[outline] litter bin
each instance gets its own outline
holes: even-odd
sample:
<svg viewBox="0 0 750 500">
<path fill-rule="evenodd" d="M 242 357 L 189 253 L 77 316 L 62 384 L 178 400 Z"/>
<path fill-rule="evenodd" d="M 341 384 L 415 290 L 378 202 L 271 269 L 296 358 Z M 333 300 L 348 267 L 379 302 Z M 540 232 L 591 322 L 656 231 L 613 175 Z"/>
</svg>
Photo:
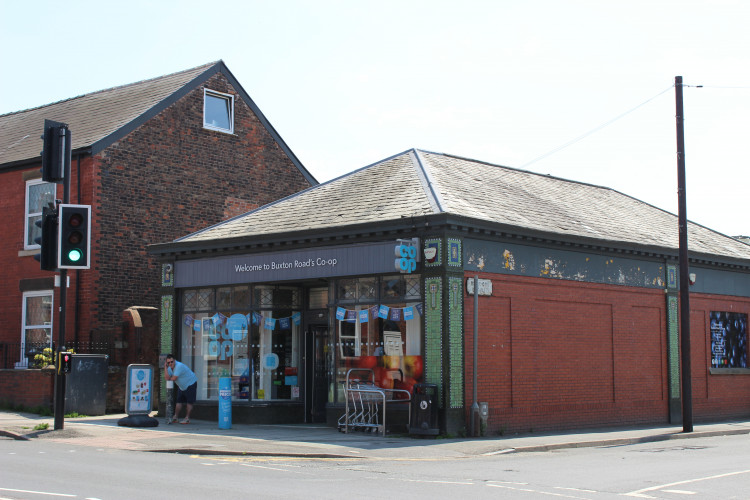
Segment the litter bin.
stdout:
<svg viewBox="0 0 750 500">
<path fill-rule="evenodd" d="M 106 411 L 108 372 L 108 355 L 102 354 L 73 354 L 71 370 L 66 379 L 65 400 L 64 407 L 66 413 L 76 413 L 91 416 L 105 415 Z"/>
<path fill-rule="evenodd" d="M 413 385 L 413 392 L 411 405 L 410 434 L 429 435 L 434 436 L 438 435 L 440 431 L 438 421 L 438 392 L 436 384 L 420 384 Z"/>
</svg>

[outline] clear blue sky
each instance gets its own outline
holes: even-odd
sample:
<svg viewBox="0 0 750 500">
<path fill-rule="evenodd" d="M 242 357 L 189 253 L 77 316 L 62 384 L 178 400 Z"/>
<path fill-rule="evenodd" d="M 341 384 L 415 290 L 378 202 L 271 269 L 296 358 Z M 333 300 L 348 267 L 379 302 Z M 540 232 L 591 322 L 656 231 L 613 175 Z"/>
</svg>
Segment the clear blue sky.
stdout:
<svg viewBox="0 0 750 500">
<path fill-rule="evenodd" d="M 322 182 L 413 147 L 452 154 L 613 188 L 671 212 L 677 212 L 674 76 L 681 75 L 690 87 L 684 88 L 688 218 L 729 235 L 750 235 L 747 145 L 750 135 L 750 3 L 745 0 L 513 1 L 390 1 L 192 1 L 0 1 L 0 114 L 17 111 L 86 93 L 178 71 L 222 58 L 301 161 Z M 580 140 L 552 154 L 547 154 L 584 135 Z M 608 126 L 587 134 L 618 117 Z"/>
</svg>

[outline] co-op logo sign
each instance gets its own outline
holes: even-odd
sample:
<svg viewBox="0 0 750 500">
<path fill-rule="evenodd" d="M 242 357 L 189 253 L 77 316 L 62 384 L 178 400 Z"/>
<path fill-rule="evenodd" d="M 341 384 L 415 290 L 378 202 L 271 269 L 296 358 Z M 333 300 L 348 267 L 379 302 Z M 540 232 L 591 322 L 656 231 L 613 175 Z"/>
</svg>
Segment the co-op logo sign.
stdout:
<svg viewBox="0 0 750 500">
<path fill-rule="evenodd" d="M 405 274 L 409 274 L 415 271 L 417 266 L 418 250 L 417 252 L 418 242 L 417 238 L 410 240 L 398 240 L 394 250 L 396 258 L 394 262 L 395 269 L 396 269 Z"/>
<path fill-rule="evenodd" d="M 248 324 L 247 316 L 240 314 L 234 314 L 227 319 L 224 325 L 219 317 L 204 319 L 204 327 L 208 326 L 207 336 L 208 336 L 207 354 L 210 356 L 218 356 L 219 360 L 232 359 L 233 353 L 234 342 L 241 342 L 247 338 Z"/>
</svg>

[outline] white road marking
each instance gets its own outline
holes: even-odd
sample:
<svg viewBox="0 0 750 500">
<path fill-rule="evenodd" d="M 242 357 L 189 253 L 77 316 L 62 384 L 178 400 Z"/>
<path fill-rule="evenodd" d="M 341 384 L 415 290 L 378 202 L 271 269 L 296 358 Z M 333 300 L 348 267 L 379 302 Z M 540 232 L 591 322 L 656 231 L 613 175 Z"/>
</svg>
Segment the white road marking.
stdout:
<svg viewBox="0 0 750 500">
<path fill-rule="evenodd" d="M 473 482 L 457 481 L 452 481 L 430 480 L 424 480 L 406 479 L 401 480 L 407 482 L 425 483 L 442 484 L 446 484 L 469 485 L 473 485 Z"/>
<path fill-rule="evenodd" d="M 667 493 L 679 494 L 688 495 L 694 495 L 698 492 L 682 490 L 666 489 L 664 490 L 660 490 Z"/>
<path fill-rule="evenodd" d="M 515 448 L 505 448 L 507 449 L 503 449 L 495 451 L 485 453 L 481 454 L 485 456 L 490 456 L 509 453 L 512 453 L 516 451 Z"/>
<path fill-rule="evenodd" d="M 552 489 L 558 489 L 570 491 L 584 492 L 589 493 L 598 493 L 595 490 L 583 489 L 568 487 L 555 487 Z"/>
<path fill-rule="evenodd" d="M 674 486 L 715 479 L 719 479 L 732 476 L 750 473 L 750 470 L 742 470 L 744 471 L 739 471 L 716 475 L 671 483 L 650 487 L 623 494 L 625 496 L 629 496 L 641 498 L 656 498 L 645 494 L 647 492 L 666 489 Z"/>
<path fill-rule="evenodd" d="M 241 463 L 240 465 L 248 467 L 252 467 L 264 469 L 280 471 L 288 472 L 288 470 L 279 468 L 275 468 L 271 467 L 257 465 L 251 464 Z"/>
<path fill-rule="evenodd" d="M 14 489 L 4 488 L 0 488 L 1 491 L 21 493 L 29 493 L 34 494 L 51 496 L 70 497 L 76 497 L 76 495 L 70 494 L 57 493 L 47 492 L 28 490 Z"/>
<path fill-rule="evenodd" d="M 531 493 L 539 495 L 545 495 L 552 496 L 556 497 L 569 498 L 577 500 L 590 500 L 589 498 L 583 497 L 579 497 L 560 493 L 548 492 L 526 488 L 521 488 L 509 486 L 501 484 L 487 484 L 487 486 L 525 492 Z"/>
</svg>

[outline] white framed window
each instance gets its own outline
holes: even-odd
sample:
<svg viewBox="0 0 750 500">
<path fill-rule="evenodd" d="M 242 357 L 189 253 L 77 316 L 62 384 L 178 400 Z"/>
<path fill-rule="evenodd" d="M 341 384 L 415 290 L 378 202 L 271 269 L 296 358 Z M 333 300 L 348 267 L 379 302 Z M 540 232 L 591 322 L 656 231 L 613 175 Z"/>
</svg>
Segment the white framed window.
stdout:
<svg viewBox="0 0 750 500">
<path fill-rule="evenodd" d="M 207 89 L 204 89 L 204 128 L 233 134 L 234 114 L 234 96 L 230 94 L 226 94 Z"/>
<path fill-rule="evenodd" d="M 44 290 L 40 291 L 23 292 L 22 316 L 21 353 L 20 365 L 34 366 L 34 356 L 41 353 L 45 347 L 52 347 L 53 307 L 53 290 Z"/>
<path fill-rule="evenodd" d="M 24 249 L 28 250 L 33 249 L 37 249 L 41 246 L 34 241 L 36 238 L 41 236 L 41 228 L 34 223 L 41 219 L 43 207 L 54 202 L 56 191 L 56 184 L 44 182 L 40 179 L 26 181 L 25 204 L 24 241 Z"/>
</svg>

